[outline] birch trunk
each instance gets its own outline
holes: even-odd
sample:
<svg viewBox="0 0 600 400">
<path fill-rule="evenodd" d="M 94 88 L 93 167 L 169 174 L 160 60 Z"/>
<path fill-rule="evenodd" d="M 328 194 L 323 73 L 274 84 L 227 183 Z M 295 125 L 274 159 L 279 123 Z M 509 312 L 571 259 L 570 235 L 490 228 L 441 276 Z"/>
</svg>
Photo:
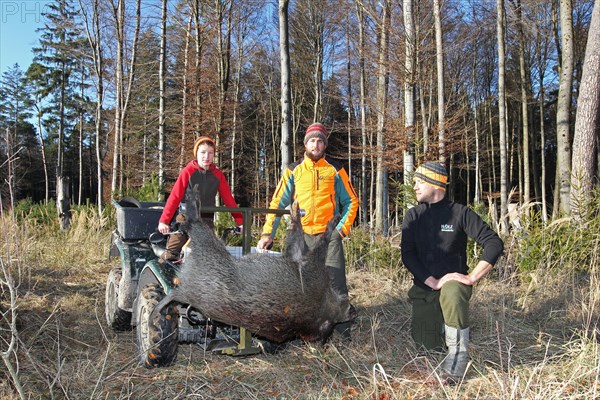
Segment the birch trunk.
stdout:
<svg viewBox="0 0 600 400">
<path fill-rule="evenodd" d="M 411 185 L 414 166 L 415 148 L 414 150 L 415 132 L 415 86 L 414 82 L 415 78 L 415 47 L 416 47 L 413 8 L 413 0 L 403 0 L 403 15 L 405 30 L 405 67 L 406 79 L 404 85 L 404 93 L 405 133 L 408 139 L 407 144 L 407 149 L 403 152 L 404 183 L 406 185 Z"/>
<path fill-rule="evenodd" d="M 445 112 L 444 89 L 444 71 L 443 48 L 443 34 L 442 30 L 439 0 L 433 0 L 434 10 L 434 18 L 436 42 L 437 83 L 438 116 L 438 146 L 439 162 L 446 165 L 445 138 Z"/>
</svg>

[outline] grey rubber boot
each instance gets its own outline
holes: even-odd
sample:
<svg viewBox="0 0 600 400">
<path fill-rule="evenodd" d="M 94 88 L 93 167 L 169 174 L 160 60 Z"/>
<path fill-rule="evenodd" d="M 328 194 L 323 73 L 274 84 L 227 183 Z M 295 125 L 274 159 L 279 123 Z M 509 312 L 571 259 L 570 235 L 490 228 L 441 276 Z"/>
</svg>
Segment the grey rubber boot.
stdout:
<svg viewBox="0 0 600 400">
<path fill-rule="evenodd" d="M 469 328 L 460 329 L 445 325 L 445 337 L 446 345 L 448 349 L 448 353 L 441 365 L 442 372 L 442 376 L 452 382 L 456 382 L 463 378 L 467 366 L 468 358 Z"/>
</svg>

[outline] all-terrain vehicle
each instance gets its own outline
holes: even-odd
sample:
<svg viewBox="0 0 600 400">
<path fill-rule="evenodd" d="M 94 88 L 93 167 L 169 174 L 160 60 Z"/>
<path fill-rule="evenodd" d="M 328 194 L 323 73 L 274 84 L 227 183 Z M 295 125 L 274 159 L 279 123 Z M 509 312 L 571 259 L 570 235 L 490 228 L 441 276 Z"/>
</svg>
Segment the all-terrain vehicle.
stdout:
<svg viewBox="0 0 600 400">
<path fill-rule="evenodd" d="M 149 368 L 170 365 L 176 360 L 179 343 L 196 343 L 207 351 L 217 351 L 222 354 L 235 355 L 250 355 L 270 350 L 270 343 L 254 337 L 242 327 L 229 326 L 204 317 L 200 311 L 185 304 L 171 303 L 162 310 L 159 316 L 150 322 L 152 312 L 161 299 L 172 290 L 178 267 L 177 263 L 169 262 L 159 263 L 159 257 L 164 248 L 166 240 L 156 229 L 164 204 L 159 202 L 140 202 L 132 198 L 125 198 L 112 204 L 116 207 L 117 229 L 113 232 L 110 250 L 110 257 L 120 257 L 120 262 L 108 274 L 105 297 L 105 312 L 108 325 L 116 331 L 136 329 L 136 339 L 140 363 Z M 248 227 L 243 246 L 227 246 L 230 253 L 237 257 L 248 252 L 250 227 Z M 242 210 L 222 208 L 223 211 L 237 211 Z M 279 253 L 271 252 L 274 256 Z"/>
</svg>

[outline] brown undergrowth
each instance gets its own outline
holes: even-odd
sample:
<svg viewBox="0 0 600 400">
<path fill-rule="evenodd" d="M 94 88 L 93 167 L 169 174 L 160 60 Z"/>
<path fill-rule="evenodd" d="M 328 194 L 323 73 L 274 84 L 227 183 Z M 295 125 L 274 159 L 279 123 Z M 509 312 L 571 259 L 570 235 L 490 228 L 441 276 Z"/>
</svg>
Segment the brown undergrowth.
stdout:
<svg viewBox="0 0 600 400">
<path fill-rule="evenodd" d="M 350 265 L 348 276 L 350 295 L 359 313 L 350 343 L 341 343 L 335 337 L 326 345 L 294 343 L 275 355 L 262 355 L 239 358 L 203 352 L 197 345 L 180 345 L 177 363 L 171 367 L 149 370 L 137 365 L 134 332 L 115 333 L 108 328 L 104 319 L 104 285 L 110 266 L 107 255 L 111 227 L 94 227 L 90 221 L 74 219 L 74 230 L 63 234 L 44 231 L 43 227 L 16 225 L 10 231 L 19 232 L 20 251 L 16 252 L 9 239 L 3 241 L 2 262 L 14 268 L 19 259 L 18 307 L 17 312 L 18 350 L 12 360 L 27 398 L 92 399 L 171 399 L 188 398 L 211 399 L 589 399 L 600 397 L 600 355 L 596 333 L 600 288 L 597 271 L 554 274 L 532 271 L 527 279 L 492 273 L 476 287 L 472 304 L 472 341 L 468 379 L 455 386 L 441 385 L 436 370 L 441 355 L 419 353 L 410 337 L 410 306 L 405 295 L 411 283 L 406 275 L 396 271 L 398 260 L 389 261 L 394 268 L 372 270 L 362 265 Z M 1 370 L 0 399 L 19 398 L 8 372 Z M 8 308 L 7 292 L 3 286 L 0 301 L 2 313 Z M 6 316 L 2 323 L 2 352 L 7 342 Z"/>
</svg>

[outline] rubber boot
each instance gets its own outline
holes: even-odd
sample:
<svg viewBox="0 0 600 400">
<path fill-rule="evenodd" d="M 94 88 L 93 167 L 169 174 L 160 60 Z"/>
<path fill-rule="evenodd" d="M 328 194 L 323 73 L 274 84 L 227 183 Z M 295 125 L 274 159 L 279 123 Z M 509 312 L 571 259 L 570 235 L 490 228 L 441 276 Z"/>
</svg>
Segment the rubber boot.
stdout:
<svg viewBox="0 0 600 400">
<path fill-rule="evenodd" d="M 448 381 L 448 383 L 455 383 L 462 379 L 465 373 L 468 361 L 469 328 L 461 329 L 445 325 L 444 335 L 448 352 L 441 365 L 442 377 Z"/>
</svg>

